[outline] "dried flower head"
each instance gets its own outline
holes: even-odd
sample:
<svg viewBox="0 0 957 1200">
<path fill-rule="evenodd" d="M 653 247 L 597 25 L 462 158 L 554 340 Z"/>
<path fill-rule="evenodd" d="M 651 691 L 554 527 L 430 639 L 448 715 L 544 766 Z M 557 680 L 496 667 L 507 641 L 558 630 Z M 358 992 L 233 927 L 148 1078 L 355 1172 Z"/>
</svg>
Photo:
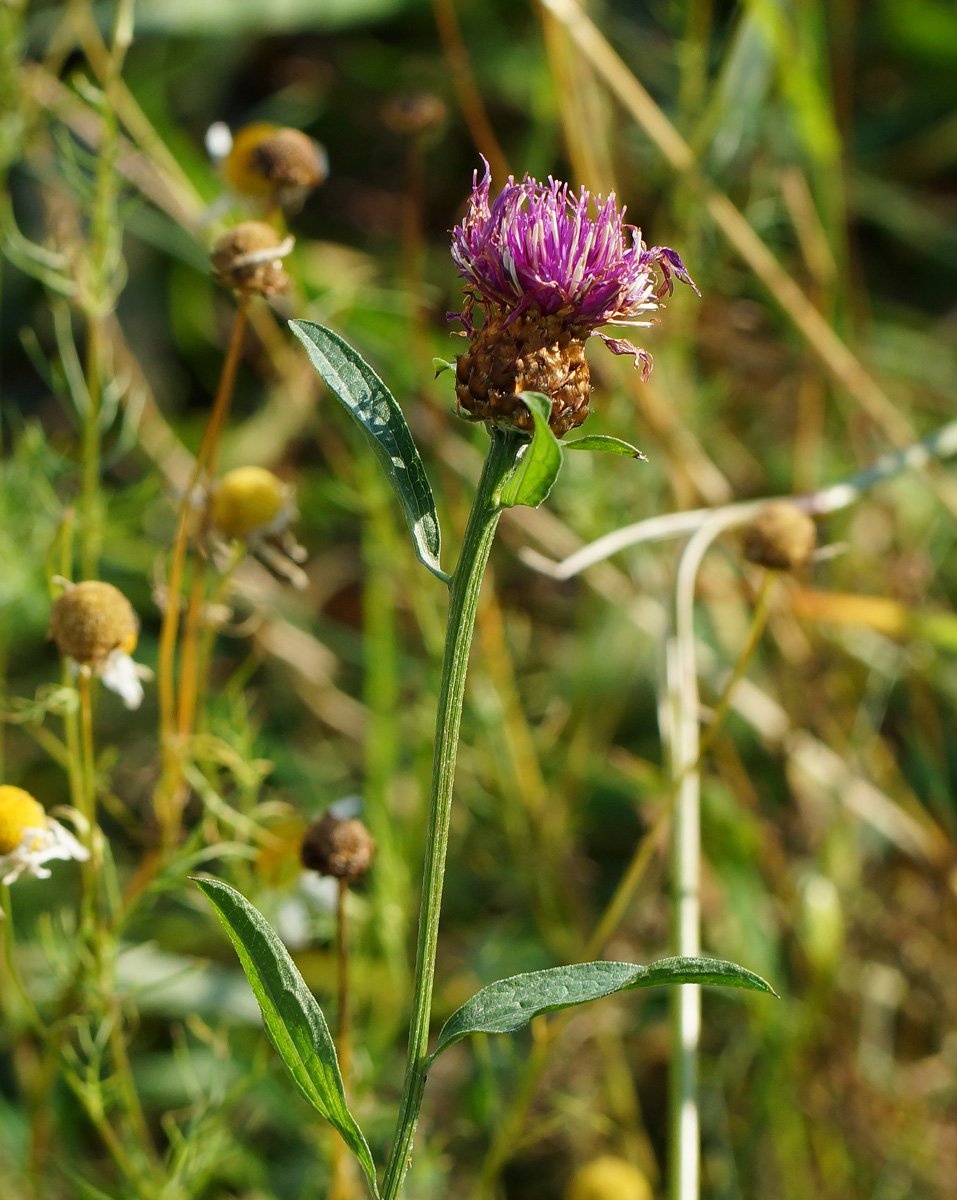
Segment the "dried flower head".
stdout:
<svg viewBox="0 0 957 1200">
<path fill-rule="evenodd" d="M 593 199 L 583 187 L 576 198 L 567 185 L 550 178 L 546 185 L 527 176 L 518 184 L 512 177 L 494 202 L 490 202 L 490 168 L 479 183 L 477 171 L 465 220 L 453 230 L 451 255 L 466 282 L 464 311 L 459 316 L 472 340 L 469 352 L 458 359 L 456 391 L 460 406 L 476 417 L 531 430 L 531 415 L 513 396 L 524 389 L 541 391 L 552 399 L 551 427 L 558 437 L 583 422 L 588 414 L 590 383 L 583 343 L 594 333 L 616 354 L 632 355 L 646 379 L 652 367 L 651 355 L 627 340 L 598 332 L 601 325 L 646 326 L 652 323 L 644 315 L 660 307 L 662 297 L 672 291 L 675 278 L 697 290 L 676 252 L 664 247 L 646 247 L 637 228 L 624 224 L 624 209 L 618 211 L 614 195 Z M 472 314 L 476 302 L 484 312 L 484 326 L 476 333 Z"/>
<path fill-rule="evenodd" d="M 245 466 L 229 471 L 219 483 L 212 497 L 211 516 L 218 528 L 228 537 L 264 536 L 280 532 L 288 523 L 294 511 L 291 500 L 291 489 L 269 470 L 257 466 Z"/>
<path fill-rule="evenodd" d="M 743 532 L 743 554 L 748 561 L 775 570 L 795 570 L 808 560 L 815 547 L 817 534 L 814 521 L 808 514 L 790 500 L 771 501 L 762 507 Z"/>
<path fill-rule="evenodd" d="M 47 816 L 41 805 L 25 789 L 3 784 L 0 788 L 0 883 L 11 884 L 25 871 L 37 878 L 49 878 L 50 872 L 43 864 L 54 859 L 88 860 L 89 853 L 63 825 Z"/>
<path fill-rule="evenodd" d="M 133 662 L 131 655 L 137 644 L 139 619 L 126 597 L 112 585 L 102 581 L 86 581 L 76 584 L 61 580 L 67 588 L 54 603 L 51 612 L 50 636 L 60 651 L 76 668 L 101 677 L 106 686 L 121 696 L 129 709 L 137 708 L 143 699 L 142 679 L 152 677 L 149 669 Z"/>
<path fill-rule="evenodd" d="M 272 200 L 286 208 L 296 208 L 313 188 L 323 184 L 329 174 L 329 160 L 323 147 L 303 131 L 265 121 L 254 121 L 252 125 L 243 126 L 230 141 L 229 151 L 223 157 L 223 173 L 235 190 L 243 195 Z"/>
<path fill-rule="evenodd" d="M 623 1159 L 615 1156 L 607 1155 L 597 1158 L 581 1166 L 572 1176 L 565 1193 L 565 1200 L 652 1200 L 653 1195 L 651 1187 L 645 1175 L 640 1169 Z"/>
<path fill-rule="evenodd" d="M 214 274 L 220 283 L 241 293 L 258 294 L 267 297 L 282 293 L 288 289 L 290 281 L 282 266 L 282 258 L 293 250 L 294 239 L 290 237 L 281 240 L 277 232 L 268 224 L 258 221 L 246 221 L 232 228 L 217 241 L 211 256 L 211 263 Z"/>
<path fill-rule="evenodd" d="M 440 97 L 430 92 L 402 93 L 391 97 L 382 105 L 381 114 L 383 123 L 395 133 L 413 137 L 429 131 L 442 125 L 447 115 L 446 105 Z"/>
<path fill-rule="evenodd" d="M 296 516 L 293 488 L 266 469 L 256 466 L 247 466 L 234 469 L 226 474 L 213 491 L 210 502 L 210 513 L 214 538 L 213 549 L 215 559 L 229 561 L 230 553 L 216 535 L 229 539 L 243 539 L 248 549 L 277 574 L 301 590 L 308 586 L 308 578 L 299 565 L 307 560 L 307 552 L 297 541 L 289 525 Z"/>
<path fill-rule="evenodd" d="M 368 870 L 375 852 L 375 842 L 365 825 L 357 818 L 338 818 L 331 812 L 327 812 L 324 816 L 311 824 L 305 833 L 301 848 L 301 861 L 305 867 L 325 875 L 353 880 L 363 876 Z"/>
</svg>

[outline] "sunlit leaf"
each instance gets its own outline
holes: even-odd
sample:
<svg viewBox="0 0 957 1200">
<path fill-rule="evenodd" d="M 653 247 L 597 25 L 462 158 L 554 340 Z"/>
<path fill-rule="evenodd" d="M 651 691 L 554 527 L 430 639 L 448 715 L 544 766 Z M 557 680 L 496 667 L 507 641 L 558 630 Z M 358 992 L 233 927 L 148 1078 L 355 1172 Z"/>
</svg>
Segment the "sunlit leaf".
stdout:
<svg viewBox="0 0 957 1200">
<path fill-rule="evenodd" d="M 609 435 L 587 435 L 580 438 L 562 443 L 563 449 L 594 451 L 635 458 L 647 462 L 646 456 L 639 450 L 624 440 Z"/>
<path fill-rule="evenodd" d="M 518 397 L 524 401 L 534 420 L 535 428 L 531 441 L 524 450 L 515 467 L 499 491 L 498 502 L 503 508 L 521 505 L 536 507 L 544 501 L 556 479 L 563 461 L 561 447 L 549 425 L 551 402 L 544 394 L 533 392 L 521 392 Z"/>
<path fill-rule="evenodd" d="M 282 943 L 260 912 L 233 888 L 217 880 L 202 878 L 195 880 L 218 914 L 238 955 L 261 1010 L 265 1029 L 301 1095 L 339 1131 L 362 1165 L 374 1194 L 378 1196 L 373 1159 L 365 1138 L 347 1106 L 334 1044 L 322 1011 Z"/>
<path fill-rule="evenodd" d="M 305 347 L 311 362 L 326 383 L 364 430 L 379 461 L 388 475 L 405 513 L 418 559 L 437 576 L 447 582 L 449 578 L 440 568 L 441 536 L 433 493 L 404 415 L 387 387 L 357 352 L 335 333 L 316 323 L 296 320 L 288 323 Z"/>
<path fill-rule="evenodd" d="M 452 1015 L 442 1028 L 432 1061 L 450 1045 L 473 1033 L 508 1033 L 519 1029 L 541 1014 L 578 1005 L 619 992 L 672 984 L 714 984 L 776 994 L 769 984 L 754 973 L 729 962 L 689 957 L 674 957 L 644 966 L 626 963 L 601 961 L 557 967 L 507 978 L 483 988 Z"/>
</svg>

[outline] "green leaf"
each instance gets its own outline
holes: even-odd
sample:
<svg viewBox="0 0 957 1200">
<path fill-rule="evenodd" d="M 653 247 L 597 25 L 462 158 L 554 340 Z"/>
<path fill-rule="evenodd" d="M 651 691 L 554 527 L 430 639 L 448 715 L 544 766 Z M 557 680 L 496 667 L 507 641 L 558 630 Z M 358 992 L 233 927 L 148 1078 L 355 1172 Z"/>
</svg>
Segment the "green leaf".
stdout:
<svg viewBox="0 0 957 1200">
<path fill-rule="evenodd" d="M 524 505 L 536 508 L 544 501 L 556 479 L 563 461 L 562 449 L 549 425 L 551 402 L 544 394 L 533 392 L 521 392 L 519 396 L 531 413 L 535 424 L 534 434 L 515 467 L 500 489 L 497 499 L 501 507 Z"/>
<path fill-rule="evenodd" d="M 374 1164 L 367 1142 L 347 1106 L 334 1044 L 322 1011 L 282 943 L 260 912 L 232 887 L 209 877 L 194 880 L 216 910 L 238 955 L 261 1010 L 264 1026 L 300 1094 L 339 1131 L 362 1165 L 374 1195 L 378 1196 Z"/>
<path fill-rule="evenodd" d="M 481 990 L 453 1014 L 442 1028 L 436 1048 L 429 1060 L 430 1064 L 444 1049 L 472 1033 L 506 1033 L 515 1031 L 543 1013 L 574 1006 L 619 992 L 671 984 L 715 984 L 776 994 L 769 984 L 754 973 L 729 962 L 689 957 L 674 957 L 643 966 L 627 963 L 601 961 L 557 967 L 511 977 L 492 984 Z"/>
<path fill-rule="evenodd" d="M 453 360 L 446 360 L 440 357 L 433 357 L 432 363 L 436 378 L 446 371 L 456 371 L 456 362 Z"/>
<path fill-rule="evenodd" d="M 390 391 L 358 353 L 335 333 L 313 322 L 293 320 L 288 324 L 305 347 L 311 362 L 326 383 L 364 430 L 379 461 L 387 473 L 405 514 L 419 560 L 434 574 L 445 582 L 450 580 L 439 564 L 441 537 L 433 494 L 406 420 Z"/>
<path fill-rule="evenodd" d="M 564 449 L 595 451 L 635 458 L 644 461 L 648 461 L 645 455 L 639 450 L 622 439 L 606 435 L 586 435 L 581 438 L 561 443 Z"/>
<path fill-rule="evenodd" d="M 308 30 L 332 31 L 387 18 L 408 6 L 409 0 L 321 0 L 268 0 L 206 0 L 200 5 L 191 0 L 139 0 L 136 11 L 137 31 L 177 36 L 228 36 L 255 34 L 301 33 Z"/>
</svg>

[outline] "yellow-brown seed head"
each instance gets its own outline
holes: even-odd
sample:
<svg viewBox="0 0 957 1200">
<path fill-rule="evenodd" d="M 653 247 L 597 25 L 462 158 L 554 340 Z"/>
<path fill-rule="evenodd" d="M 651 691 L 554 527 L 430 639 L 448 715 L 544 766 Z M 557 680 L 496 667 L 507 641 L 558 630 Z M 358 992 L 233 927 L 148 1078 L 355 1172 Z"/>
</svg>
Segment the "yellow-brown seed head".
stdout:
<svg viewBox="0 0 957 1200">
<path fill-rule="evenodd" d="M 264 122 L 256 122 L 239 129 L 232 140 L 232 146 L 223 164 L 224 175 L 232 186 L 242 194 L 265 199 L 277 199 L 282 202 L 289 197 L 301 199 L 305 192 L 322 184 L 329 173 L 324 153 L 315 141 L 301 131 Z"/>
<path fill-rule="evenodd" d="M 310 825 L 303 839 L 301 850 L 301 860 L 304 866 L 323 875 L 352 880 L 363 876 L 369 868 L 375 852 L 375 842 L 365 825 L 356 818 L 339 819 L 328 811 L 324 816 Z"/>
<path fill-rule="evenodd" d="M 591 389 L 589 367 L 584 351 L 584 339 L 559 316 L 544 317 L 534 312 L 527 312 L 506 325 L 503 319 L 491 319 L 475 336 L 467 353 L 458 356 L 456 371 L 456 393 L 459 405 L 475 417 L 530 432 L 534 429 L 532 416 L 517 394 L 523 391 L 541 392 L 551 400 L 550 426 L 557 437 L 582 424 L 588 415 Z"/>
<path fill-rule="evenodd" d="M 258 466 L 245 466 L 230 471 L 223 477 L 212 498 L 211 515 L 214 522 L 227 537 L 242 537 L 254 530 L 271 526 L 287 504 L 288 495 L 286 486 L 271 472 Z"/>
<path fill-rule="evenodd" d="M 565 1192 L 565 1200 L 652 1200 L 653 1194 L 650 1184 L 642 1171 L 622 1158 L 606 1155 L 595 1159 L 579 1168 L 572 1177 Z"/>
<path fill-rule="evenodd" d="M 327 164 L 315 141 L 302 131 L 287 127 L 281 127 L 260 139 L 252 149 L 249 158 L 250 171 L 265 181 L 273 192 L 302 191 L 311 190 L 324 182 L 328 172 Z"/>
<path fill-rule="evenodd" d="M 11 854 L 22 843 L 24 830 L 29 829 L 47 829 L 48 820 L 42 807 L 26 790 L 10 785 L 1 785 L 0 790 L 0 856 Z"/>
<path fill-rule="evenodd" d="M 791 501 L 783 500 L 766 503 L 745 529 L 743 535 L 743 554 L 748 561 L 771 569 L 785 571 L 794 570 L 806 563 L 815 547 L 817 534 L 815 523 L 810 516 Z"/>
<path fill-rule="evenodd" d="M 281 254 L 288 251 L 273 228 L 264 222 L 248 221 L 239 224 L 227 232 L 217 241 L 211 256 L 211 264 L 215 276 L 220 283 L 241 293 L 254 293 L 267 297 L 284 292 L 289 286 L 289 279 L 283 268 Z"/>
<path fill-rule="evenodd" d="M 101 581 L 85 581 L 69 587 L 55 602 L 51 611 L 50 635 L 61 653 L 79 664 L 97 669 L 103 665 L 110 654 L 116 650 L 128 655 L 132 653 L 137 643 L 139 624 L 137 616 L 127 598 L 112 585 Z"/>
</svg>

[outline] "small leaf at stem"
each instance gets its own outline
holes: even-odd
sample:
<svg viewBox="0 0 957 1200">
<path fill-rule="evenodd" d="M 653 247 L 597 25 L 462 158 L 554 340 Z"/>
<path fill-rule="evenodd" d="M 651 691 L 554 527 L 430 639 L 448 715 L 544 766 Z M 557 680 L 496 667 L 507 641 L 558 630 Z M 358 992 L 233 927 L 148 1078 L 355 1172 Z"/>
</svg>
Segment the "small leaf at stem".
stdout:
<svg viewBox="0 0 957 1200">
<path fill-rule="evenodd" d="M 671 984 L 715 984 L 776 994 L 769 984 L 754 973 L 729 962 L 689 957 L 674 957 L 643 966 L 626 963 L 600 961 L 557 967 L 507 978 L 483 988 L 452 1015 L 442 1028 L 436 1048 L 430 1058 L 430 1064 L 447 1047 L 473 1033 L 504 1033 L 516 1031 L 543 1013 L 578 1005 L 619 992 Z"/>
<path fill-rule="evenodd" d="M 531 441 L 522 453 L 514 469 L 500 489 L 497 500 L 500 507 L 526 506 L 537 507 L 545 500 L 560 470 L 563 460 L 561 447 L 549 425 L 551 402 L 543 393 L 523 392 L 518 395 L 532 414 L 535 427 Z"/>
<path fill-rule="evenodd" d="M 348 1108 L 334 1044 L 321 1009 L 280 940 L 260 912 L 232 887 L 209 877 L 194 880 L 210 902 L 225 927 L 261 1009 L 265 1030 L 283 1061 L 298 1091 L 319 1113 L 335 1127 L 359 1159 L 374 1195 L 378 1196 L 374 1163 L 366 1140 Z"/>
<path fill-rule="evenodd" d="M 562 443 L 564 449 L 595 451 L 636 458 L 642 461 L 648 461 L 644 453 L 625 441 L 612 436 L 595 434 Z"/>
<path fill-rule="evenodd" d="M 303 344 L 314 367 L 365 432 L 380 463 L 388 475 L 405 514 L 418 558 L 434 574 L 448 584 L 450 578 L 440 567 L 441 534 L 432 490 L 405 418 L 390 391 L 358 353 L 335 333 L 313 322 L 295 320 L 289 322 L 290 328 Z"/>
<path fill-rule="evenodd" d="M 446 360 L 440 357 L 433 357 L 432 363 L 436 379 L 443 373 L 447 371 L 453 371 L 457 368 L 455 361 Z"/>
</svg>

